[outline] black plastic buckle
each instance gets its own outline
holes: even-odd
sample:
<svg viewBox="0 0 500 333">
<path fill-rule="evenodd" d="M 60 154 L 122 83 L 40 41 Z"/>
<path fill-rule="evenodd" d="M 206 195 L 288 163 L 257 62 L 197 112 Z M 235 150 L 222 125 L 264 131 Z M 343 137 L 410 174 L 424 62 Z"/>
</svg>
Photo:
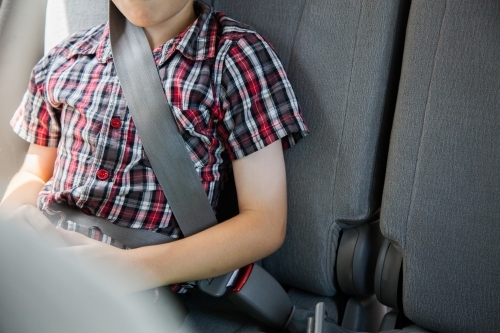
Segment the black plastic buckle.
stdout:
<svg viewBox="0 0 500 333">
<path fill-rule="evenodd" d="M 199 289 L 208 294 L 216 297 L 220 297 L 227 294 L 229 299 L 247 313 L 259 321 L 271 327 L 280 329 L 286 327 L 290 321 L 294 311 L 294 307 L 287 293 L 277 281 L 266 271 L 258 265 L 250 264 L 231 273 L 211 279 L 202 280 L 197 282 Z"/>
<path fill-rule="evenodd" d="M 234 288 L 229 294 L 229 299 L 259 321 L 271 327 L 280 329 L 284 328 L 289 324 L 294 312 L 294 307 L 287 293 L 277 281 L 266 271 L 261 266 L 253 264 L 240 269 L 234 284 Z"/>
<path fill-rule="evenodd" d="M 234 279 L 234 276 L 238 275 L 239 270 L 217 277 L 209 279 L 201 280 L 196 283 L 199 289 L 208 294 L 215 297 L 220 297 L 226 294 L 229 290 Z"/>
</svg>

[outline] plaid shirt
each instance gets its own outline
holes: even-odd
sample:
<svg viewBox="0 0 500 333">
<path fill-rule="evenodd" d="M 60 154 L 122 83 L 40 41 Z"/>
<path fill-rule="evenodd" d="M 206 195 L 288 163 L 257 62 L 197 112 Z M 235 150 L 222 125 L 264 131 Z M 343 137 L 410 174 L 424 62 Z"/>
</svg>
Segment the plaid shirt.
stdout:
<svg viewBox="0 0 500 333">
<path fill-rule="evenodd" d="M 79 207 L 85 213 L 105 218 L 121 226 L 153 230 L 176 238 L 182 236 L 160 186 L 151 168 L 123 96 L 111 54 L 108 25 L 104 24 L 86 31 L 74 34 L 64 41 L 39 62 L 34 68 L 28 90 L 11 123 L 16 133 L 30 143 L 58 148 L 53 177 L 41 191 L 38 203 L 40 209 L 45 209 L 50 201 Z M 302 118 L 298 104 L 280 61 L 270 45 L 250 27 L 237 22 L 199 2 L 195 2 L 195 8 L 199 16 L 195 22 L 178 36 L 152 51 L 162 83 L 180 132 L 212 206 L 215 207 L 232 160 L 244 157 L 281 138 L 285 149 L 307 134 L 307 127 Z"/>
</svg>

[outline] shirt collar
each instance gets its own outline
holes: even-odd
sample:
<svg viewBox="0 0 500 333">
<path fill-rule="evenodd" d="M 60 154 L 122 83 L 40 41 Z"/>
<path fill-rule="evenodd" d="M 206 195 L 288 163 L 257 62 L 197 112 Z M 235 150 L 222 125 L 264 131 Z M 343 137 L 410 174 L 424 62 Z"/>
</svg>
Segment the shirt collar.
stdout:
<svg viewBox="0 0 500 333">
<path fill-rule="evenodd" d="M 76 55 L 96 55 L 99 61 L 106 62 L 108 57 L 107 53 L 111 54 L 110 49 L 109 52 L 105 52 L 106 44 L 107 46 L 106 40 L 108 40 L 109 33 L 108 24 L 102 24 L 87 31 L 82 34 L 84 35 L 75 35 L 76 42 L 70 45 L 67 50 L 66 55 L 68 59 Z M 64 48 L 64 44 L 61 46 Z"/>
<path fill-rule="evenodd" d="M 217 26 L 214 20 L 214 10 L 208 5 L 199 1 L 194 1 L 195 10 L 198 15 L 197 19 L 185 30 L 173 39 L 158 47 L 153 51 L 155 54 L 159 53 L 159 58 L 155 57 L 158 66 L 162 66 L 175 51 L 179 51 L 187 58 L 191 60 L 198 61 L 215 57 L 217 41 Z M 104 26 L 100 26 L 103 32 L 99 36 L 92 34 L 88 39 L 82 40 L 75 44 L 69 51 L 69 57 L 79 54 L 95 54 L 97 60 L 102 63 L 106 63 L 112 59 L 109 34 L 109 25 L 105 24 Z"/>
<path fill-rule="evenodd" d="M 155 50 L 161 52 L 161 56 L 159 60 L 158 66 L 164 64 L 167 60 L 176 50 L 180 52 L 187 58 L 191 60 L 198 61 L 215 57 L 216 53 L 217 39 L 217 25 L 214 20 L 214 13 L 212 7 L 199 1 L 194 1 L 195 10 L 198 15 L 197 19 L 185 30 L 172 40 L 167 42 Z"/>
</svg>

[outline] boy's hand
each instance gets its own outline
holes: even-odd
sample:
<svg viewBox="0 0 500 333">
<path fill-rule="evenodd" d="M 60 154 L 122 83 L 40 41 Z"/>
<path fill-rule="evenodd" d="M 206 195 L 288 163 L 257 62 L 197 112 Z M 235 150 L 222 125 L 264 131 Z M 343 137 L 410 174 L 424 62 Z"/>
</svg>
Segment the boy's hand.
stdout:
<svg viewBox="0 0 500 333">
<path fill-rule="evenodd" d="M 23 205 L 7 216 L 7 222 L 16 227 L 20 228 L 25 232 L 38 235 L 51 246 L 56 247 L 64 247 L 69 245 L 58 232 L 52 224 L 43 214 L 39 209 L 31 205 Z"/>
<path fill-rule="evenodd" d="M 133 278 L 134 272 L 132 268 L 133 264 L 129 257 L 130 251 L 126 251 L 87 237 L 79 233 L 62 229 L 57 226 L 56 230 L 60 236 L 69 246 L 58 249 L 59 252 L 70 254 L 81 263 L 111 279 L 115 285 L 118 284 L 118 289 L 126 294 L 139 291 Z"/>
</svg>

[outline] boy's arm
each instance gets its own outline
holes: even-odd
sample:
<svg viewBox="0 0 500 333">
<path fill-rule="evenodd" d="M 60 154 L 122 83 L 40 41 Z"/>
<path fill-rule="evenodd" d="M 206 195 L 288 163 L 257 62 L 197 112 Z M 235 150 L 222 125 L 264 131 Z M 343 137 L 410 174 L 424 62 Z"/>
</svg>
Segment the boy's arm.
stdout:
<svg viewBox="0 0 500 333">
<path fill-rule="evenodd" d="M 286 227 L 286 176 L 281 143 L 280 140 L 248 156 L 233 162 L 233 167 L 238 195 L 240 214 L 231 219 L 190 237 L 170 243 L 124 251 L 71 232 L 60 230 L 67 242 L 77 245 L 63 250 L 69 251 L 80 257 L 103 263 L 112 273 L 124 276 L 134 275 L 140 277 L 133 285 L 127 287 L 128 291 L 135 291 L 179 282 L 199 280 L 224 274 L 258 260 L 276 251 L 281 245 L 284 239 Z"/>
<path fill-rule="evenodd" d="M 56 231 L 50 222 L 36 206 L 39 191 L 52 176 L 55 161 L 58 149 L 31 144 L 29 148 L 23 164 L 19 171 L 15 175 L 9 185 L 0 204 L 0 214 L 5 218 L 2 219 L 14 224 L 29 233 L 37 233 L 52 246 L 67 246 L 67 244 Z"/>
<path fill-rule="evenodd" d="M 46 147 L 34 144 L 30 144 L 29 148 L 23 164 L 20 169 L 15 175 L 7 188 L 0 205 L 0 211 L 4 213 L 9 213 L 24 205 L 29 205 L 36 206 L 38 194 L 46 182 L 52 177 L 55 160 L 56 160 L 57 148 Z"/>
</svg>

